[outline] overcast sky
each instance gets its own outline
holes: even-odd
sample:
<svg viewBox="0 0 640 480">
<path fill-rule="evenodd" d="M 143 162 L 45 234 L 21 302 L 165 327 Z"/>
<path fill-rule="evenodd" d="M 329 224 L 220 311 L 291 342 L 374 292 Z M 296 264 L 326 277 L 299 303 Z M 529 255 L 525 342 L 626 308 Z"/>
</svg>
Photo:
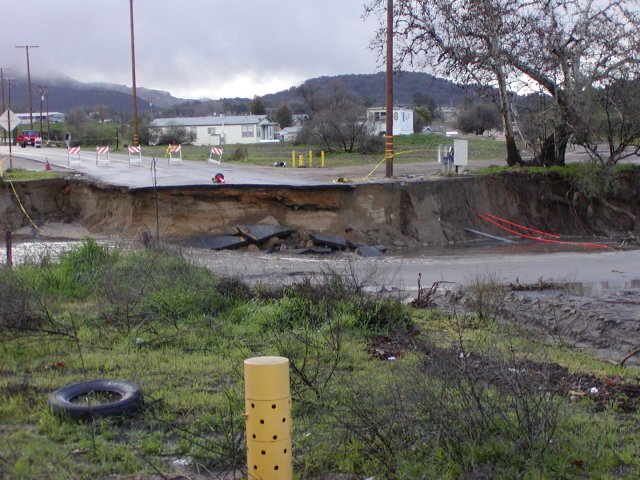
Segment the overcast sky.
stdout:
<svg viewBox="0 0 640 480">
<path fill-rule="evenodd" d="M 170 91 L 175 96 L 185 98 L 251 97 L 280 91 L 317 76 L 375 72 L 383 69 L 376 56 L 369 48 L 376 26 L 376 19 L 362 20 L 364 0 L 181 0 L 134 0 L 136 75 L 136 86 Z M 26 50 L 15 45 L 40 45 L 30 50 L 31 78 L 54 69 L 80 81 L 103 81 L 132 86 L 129 0 L 22 0 L 5 5 L 2 11 L 0 67 L 10 67 L 9 76 L 26 72 Z"/>
</svg>

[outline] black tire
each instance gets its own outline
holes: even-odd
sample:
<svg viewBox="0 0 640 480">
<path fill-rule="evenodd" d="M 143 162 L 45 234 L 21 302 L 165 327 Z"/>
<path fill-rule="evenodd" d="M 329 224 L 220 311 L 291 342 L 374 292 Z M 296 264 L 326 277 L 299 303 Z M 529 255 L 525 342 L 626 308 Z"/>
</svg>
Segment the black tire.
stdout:
<svg viewBox="0 0 640 480">
<path fill-rule="evenodd" d="M 54 414 L 74 419 L 90 419 L 96 417 L 119 416 L 133 413 L 143 405 L 143 397 L 141 389 L 136 385 L 130 382 L 104 379 L 98 379 L 89 381 L 72 384 L 57 390 L 50 395 L 49 404 Z M 87 394 L 105 392 L 119 396 L 119 398 L 105 403 L 88 404 L 82 403 L 73 403 L 74 399 Z"/>
</svg>

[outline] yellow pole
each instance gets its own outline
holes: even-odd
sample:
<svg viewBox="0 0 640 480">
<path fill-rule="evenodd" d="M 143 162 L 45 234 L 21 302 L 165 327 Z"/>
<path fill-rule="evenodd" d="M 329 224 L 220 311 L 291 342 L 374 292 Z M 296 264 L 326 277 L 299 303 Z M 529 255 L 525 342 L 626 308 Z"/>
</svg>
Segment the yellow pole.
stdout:
<svg viewBox="0 0 640 480">
<path fill-rule="evenodd" d="M 309 167 L 312 167 L 313 165 L 313 154 L 312 150 L 309 150 L 308 154 L 309 162 Z"/>
<path fill-rule="evenodd" d="M 296 161 L 295 150 L 292 150 L 292 166 L 295 167 L 296 167 Z"/>
<path fill-rule="evenodd" d="M 291 400 L 289 378 L 289 359 L 282 357 L 267 356 L 250 358 L 244 361 L 246 434 L 248 475 L 249 480 L 291 480 L 293 476 L 291 443 Z"/>
<path fill-rule="evenodd" d="M 304 167 L 304 157 L 303 155 L 299 155 L 299 167 Z"/>
<path fill-rule="evenodd" d="M 323 151 L 322 150 L 320 154 L 321 156 L 321 167 L 324 168 L 325 166 L 325 152 Z"/>
</svg>

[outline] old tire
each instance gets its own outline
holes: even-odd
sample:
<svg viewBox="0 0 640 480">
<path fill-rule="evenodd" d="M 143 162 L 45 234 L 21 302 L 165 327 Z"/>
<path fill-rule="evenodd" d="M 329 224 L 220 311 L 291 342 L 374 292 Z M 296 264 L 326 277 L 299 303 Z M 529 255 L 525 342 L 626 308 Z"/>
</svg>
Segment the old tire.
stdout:
<svg viewBox="0 0 640 480">
<path fill-rule="evenodd" d="M 54 414 L 73 419 L 89 419 L 97 417 L 119 416 L 133 413 L 143 405 L 143 397 L 141 389 L 136 385 L 130 382 L 104 379 L 98 379 L 85 382 L 75 383 L 59 389 L 52 393 L 49 398 L 49 404 Z M 80 402 L 76 403 L 73 401 L 82 396 L 92 394 L 106 394 L 116 397 L 105 402 L 90 403 Z"/>
</svg>

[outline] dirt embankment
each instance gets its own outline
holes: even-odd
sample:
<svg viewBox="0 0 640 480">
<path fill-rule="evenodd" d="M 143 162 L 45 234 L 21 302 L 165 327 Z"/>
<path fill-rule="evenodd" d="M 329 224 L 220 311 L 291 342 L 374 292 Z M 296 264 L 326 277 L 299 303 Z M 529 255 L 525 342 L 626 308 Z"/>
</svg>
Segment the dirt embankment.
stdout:
<svg viewBox="0 0 640 480">
<path fill-rule="evenodd" d="M 14 230 L 30 224 L 28 216 L 37 224 L 53 221 L 80 224 L 93 233 L 134 238 L 145 230 L 155 232 L 157 221 L 163 238 L 176 238 L 231 232 L 236 225 L 258 223 L 268 215 L 280 223 L 296 229 L 345 236 L 355 241 L 386 244 L 399 247 L 417 243 L 436 244 L 469 240 L 472 236 L 465 227 L 508 235 L 493 228 L 478 216 L 489 213 L 532 227 L 562 235 L 590 235 L 623 236 L 640 234 L 640 173 L 630 173 L 620 176 L 618 193 L 603 201 L 590 199 L 575 190 L 562 178 L 514 173 L 500 176 L 474 176 L 347 185 L 340 184 L 316 187 L 224 186 L 196 186 L 130 189 L 101 185 L 78 179 L 60 179 L 14 183 L 15 193 L 8 183 L 0 183 L 0 227 L 4 230 Z"/>
</svg>

